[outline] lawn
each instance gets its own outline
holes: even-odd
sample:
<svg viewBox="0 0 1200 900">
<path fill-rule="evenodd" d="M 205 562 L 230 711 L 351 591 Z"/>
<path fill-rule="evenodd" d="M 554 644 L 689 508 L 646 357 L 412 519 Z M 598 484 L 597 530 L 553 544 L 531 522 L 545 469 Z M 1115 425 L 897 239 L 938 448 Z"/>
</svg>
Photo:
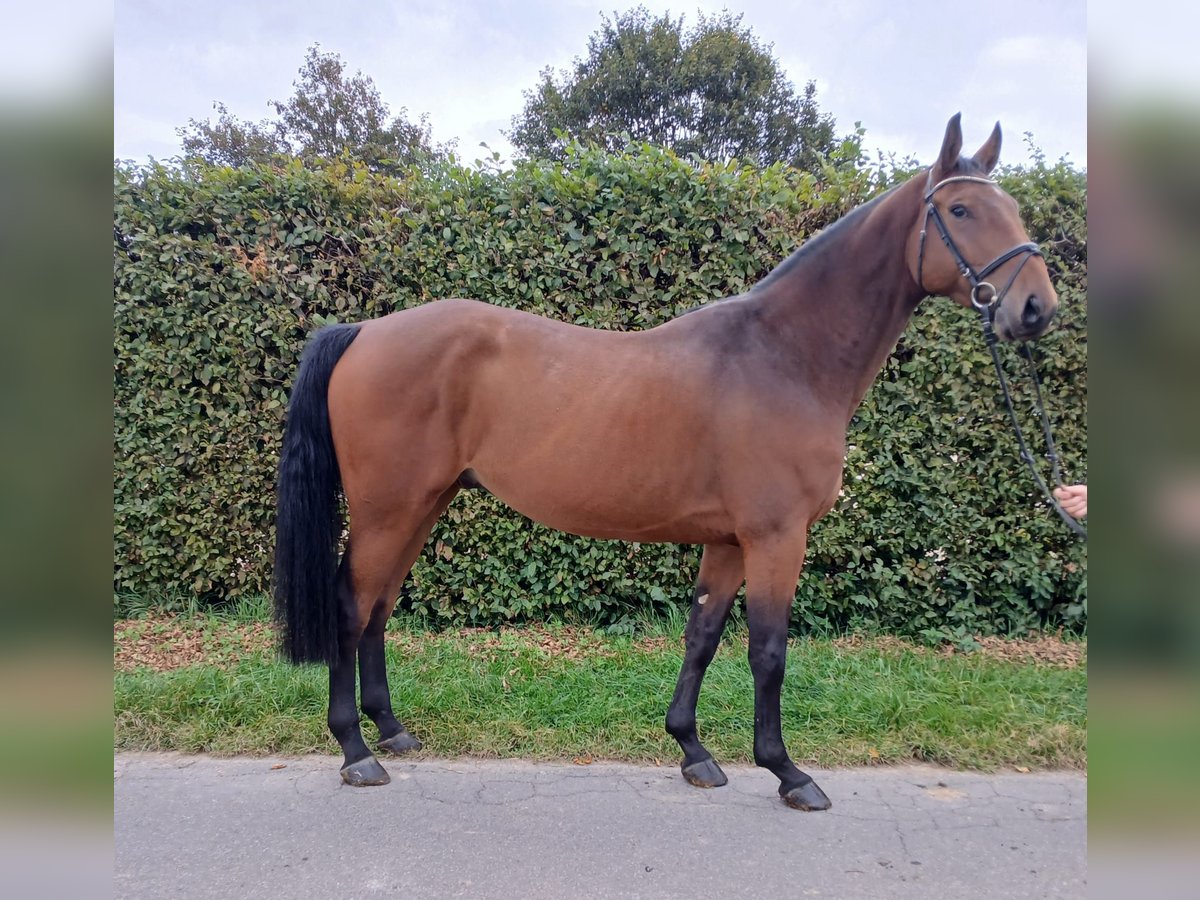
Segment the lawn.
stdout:
<svg viewBox="0 0 1200 900">
<path fill-rule="evenodd" d="M 793 639 L 782 700 L 785 739 L 795 760 L 831 766 L 927 761 L 963 769 L 1086 767 L 1086 642 L 1046 637 L 1027 641 L 983 640 L 971 651 L 917 646 L 894 638 L 853 636 L 834 639 Z M 683 652 L 681 621 L 647 622 L 632 635 L 616 635 L 585 627 L 539 626 L 430 632 L 413 622 L 393 620 L 386 639 L 390 682 L 396 713 L 425 744 L 424 755 L 441 757 L 472 756 L 677 763 L 678 749 L 662 728 Z M 147 616 L 114 623 L 115 749 L 254 754 L 337 752 L 324 724 L 328 679 L 323 667 L 294 667 L 278 661 L 260 603 L 248 614 Z M 698 708 L 700 735 L 719 762 L 748 762 L 752 759 L 753 701 L 744 630 L 728 632 L 706 677 Z"/>
</svg>

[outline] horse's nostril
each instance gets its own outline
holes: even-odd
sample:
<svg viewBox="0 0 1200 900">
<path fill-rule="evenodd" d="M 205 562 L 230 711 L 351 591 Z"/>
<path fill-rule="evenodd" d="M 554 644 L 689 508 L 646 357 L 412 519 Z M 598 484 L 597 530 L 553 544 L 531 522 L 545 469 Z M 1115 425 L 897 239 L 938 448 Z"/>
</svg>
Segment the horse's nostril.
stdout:
<svg viewBox="0 0 1200 900">
<path fill-rule="evenodd" d="M 1042 310 L 1038 297 L 1034 294 L 1030 294 L 1027 300 L 1022 313 L 1022 322 L 1027 326 L 1032 326 L 1038 323 L 1041 317 Z"/>
</svg>

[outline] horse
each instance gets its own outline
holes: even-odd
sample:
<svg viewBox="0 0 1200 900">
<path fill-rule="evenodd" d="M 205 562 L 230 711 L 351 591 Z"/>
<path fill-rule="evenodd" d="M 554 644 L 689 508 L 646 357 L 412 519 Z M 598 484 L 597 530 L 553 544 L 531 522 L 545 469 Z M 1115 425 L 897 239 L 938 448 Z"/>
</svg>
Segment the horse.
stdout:
<svg viewBox="0 0 1200 900">
<path fill-rule="evenodd" d="M 840 493 L 849 421 L 922 298 L 935 294 L 984 311 L 1002 341 L 1032 340 L 1047 330 L 1059 302 L 1043 258 L 1024 230 L 1016 202 L 991 179 L 1002 146 L 999 122 L 974 156 L 963 156 L 960 114 L 948 122 L 937 160 L 927 169 L 859 207 L 804 243 L 747 292 L 710 303 L 637 333 L 594 330 L 468 299 L 442 299 L 360 323 L 327 325 L 305 347 L 291 395 L 279 465 L 273 590 L 283 656 L 295 662 L 329 666 L 328 726 L 345 756 L 340 777 L 352 787 L 385 784 L 390 776 L 364 741 L 356 699 L 356 670 L 361 683 L 361 709 L 379 730 L 379 750 L 399 755 L 422 747 L 393 713 L 385 668 L 384 631 L 401 589 L 435 522 L 461 489 L 481 487 L 537 523 L 591 538 L 704 545 L 685 634 L 685 655 L 664 724 L 682 749 L 682 776 L 692 785 L 717 788 L 728 779 L 697 736 L 696 701 L 737 592 L 744 583 L 754 695 L 753 760 L 779 778 L 779 795 L 793 809 L 828 810 L 830 799 L 790 758 L 782 740 L 780 698 L 790 617 L 810 527 L 833 507 Z M 343 493 L 350 523 L 344 554 L 336 556 L 343 528 L 338 492 Z"/>
</svg>

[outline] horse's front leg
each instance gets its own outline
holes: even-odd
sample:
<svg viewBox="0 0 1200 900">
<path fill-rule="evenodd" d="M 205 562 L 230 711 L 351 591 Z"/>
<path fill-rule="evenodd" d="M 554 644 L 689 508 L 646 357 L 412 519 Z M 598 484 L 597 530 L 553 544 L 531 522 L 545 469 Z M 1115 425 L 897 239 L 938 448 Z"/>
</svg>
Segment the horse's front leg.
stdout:
<svg viewBox="0 0 1200 900">
<path fill-rule="evenodd" d="M 757 765 L 768 769 L 780 779 L 779 794 L 790 807 L 805 810 L 826 810 L 832 803 L 810 776 L 794 765 L 782 740 L 780 694 L 785 672 L 787 640 L 791 609 L 808 536 L 803 531 L 798 535 L 776 535 L 747 544 L 745 552 L 747 587 L 747 614 L 749 629 L 749 661 L 754 680 L 755 702 L 754 758 Z"/>
<path fill-rule="evenodd" d="M 727 778 L 698 738 L 696 726 L 696 705 L 702 681 L 717 648 L 735 596 L 743 580 L 743 564 L 741 547 L 709 544 L 704 550 L 685 636 L 685 657 L 666 719 L 666 729 L 678 742 L 684 754 L 681 771 L 688 782 L 699 787 L 716 787 L 726 784 Z"/>
</svg>

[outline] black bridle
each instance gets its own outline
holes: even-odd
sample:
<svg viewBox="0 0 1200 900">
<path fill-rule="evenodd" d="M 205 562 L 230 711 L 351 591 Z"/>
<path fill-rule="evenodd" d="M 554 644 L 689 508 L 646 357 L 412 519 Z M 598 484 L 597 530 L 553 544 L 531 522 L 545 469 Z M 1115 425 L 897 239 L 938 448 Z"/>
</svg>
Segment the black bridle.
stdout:
<svg viewBox="0 0 1200 900">
<path fill-rule="evenodd" d="M 932 219 L 943 242 L 951 254 L 961 274 L 971 285 L 971 302 L 980 315 L 984 340 L 990 352 L 1018 443 L 1021 457 L 1027 464 L 1036 483 L 1050 504 L 1071 530 L 1086 539 L 1086 530 L 1075 518 L 1065 511 L 1044 480 L 1027 445 L 1016 414 L 997 348 L 998 340 L 993 327 L 994 311 L 1031 258 L 1044 256 L 1035 242 L 1022 243 L 1006 251 L 977 271 L 965 259 L 951 236 L 946 223 L 933 201 L 934 194 L 948 184 L 965 181 L 996 185 L 991 179 L 977 176 L 961 175 L 947 178 L 927 188 L 924 195 L 925 215 L 919 239 L 917 282 L 923 291 L 923 262 L 928 222 Z M 1050 421 L 1044 406 L 1035 364 L 1028 342 L 1020 344 L 1035 390 L 1035 399 L 1046 443 L 1052 478 L 1057 486 L 1063 485 L 1059 459 L 1053 439 Z M 1018 255 L 1023 258 L 1000 292 L 985 278 Z"/>
<path fill-rule="evenodd" d="M 925 217 L 920 234 L 917 281 L 923 291 L 923 263 L 925 243 L 929 220 L 932 218 L 943 242 L 951 254 L 961 274 L 971 285 L 971 301 L 974 307 L 982 312 L 994 309 L 999 303 L 1029 260 L 1035 256 L 1042 257 L 1042 252 L 1035 242 L 1022 243 L 1004 252 L 977 271 L 966 261 L 950 234 L 947 224 L 933 201 L 934 194 L 948 184 L 960 182 L 973 182 L 996 186 L 996 182 L 980 176 L 961 175 L 947 178 L 927 188 L 924 195 Z M 1024 258 L 1000 291 L 984 279 L 1010 260 L 1023 254 Z"/>
</svg>

